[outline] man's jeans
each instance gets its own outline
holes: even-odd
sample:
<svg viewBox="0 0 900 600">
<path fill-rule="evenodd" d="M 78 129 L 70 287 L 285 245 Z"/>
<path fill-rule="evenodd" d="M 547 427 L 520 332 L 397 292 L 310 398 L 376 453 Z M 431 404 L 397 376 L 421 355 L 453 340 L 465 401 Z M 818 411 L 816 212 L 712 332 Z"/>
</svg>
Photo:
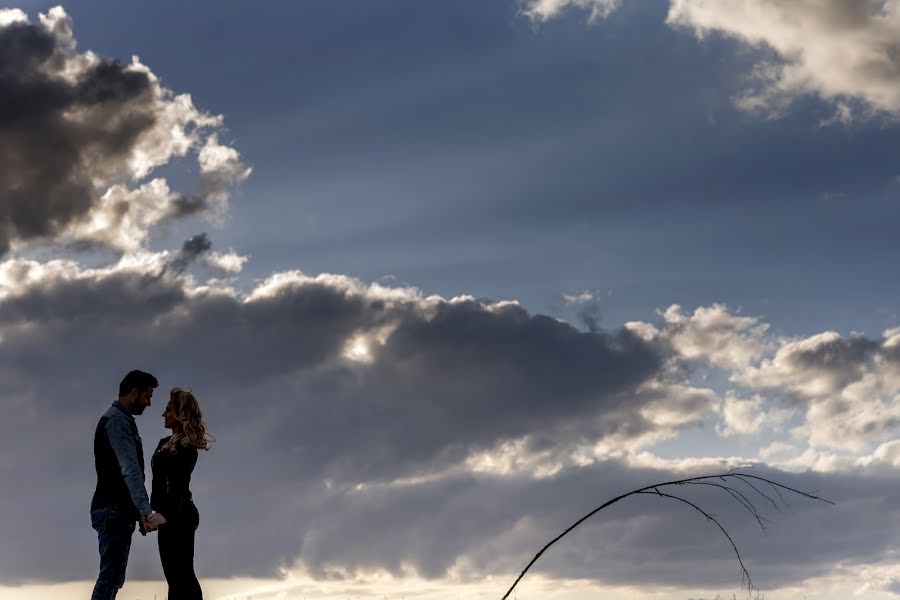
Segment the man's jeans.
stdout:
<svg viewBox="0 0 900 600">
<path fill-rule="evenodd" d="M 93 528 L 98 532 L 100 560 L 100 571 L 90 600 L 113 600 L 124 583 L 127 563 L 132 537 L 136 523 L 131 513 L 115 506 L 108 507 L 91 511 L 91 519 Z"/>
</svg>

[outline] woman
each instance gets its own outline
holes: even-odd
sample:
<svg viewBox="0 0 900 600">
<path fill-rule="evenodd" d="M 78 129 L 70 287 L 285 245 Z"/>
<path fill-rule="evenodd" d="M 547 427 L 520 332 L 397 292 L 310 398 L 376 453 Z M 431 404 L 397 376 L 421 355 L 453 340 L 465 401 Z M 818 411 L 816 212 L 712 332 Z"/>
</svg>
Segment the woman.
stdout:
<svg viewBox="0 0 900 600">
<path fill-rule="evenodd" d="M 191 474 L 196 464 L 199 449 L 207 450 L 211 439 L 207 434 L 200 406 L 192 392 L 175 387 L 171 390 L 170 397 L 163 414 L 165 427 L 172 431 L 171 435 L 161 439 L 151 459 L 152 477 L 151 507 L 161 515 L 164 520 L 158 530 L 159 552 L 164 573 L 169 587 L 168 600 L 202 600 L 202 592 L 194 571 L 193 562 L 195 532 L 199 523 L 199 514 L 193 502 L 189 487 Z"/>
</svg>

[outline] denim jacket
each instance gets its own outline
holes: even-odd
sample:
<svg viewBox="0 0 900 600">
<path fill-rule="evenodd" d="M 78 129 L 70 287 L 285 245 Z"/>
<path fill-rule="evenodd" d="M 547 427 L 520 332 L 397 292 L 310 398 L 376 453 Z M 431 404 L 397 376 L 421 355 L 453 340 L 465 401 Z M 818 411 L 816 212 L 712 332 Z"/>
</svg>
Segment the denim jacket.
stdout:
<svg viewBox="0 0 900 600">
<path fill-rule="evenodd" d="M 123 481 L 132 502 L 139 515 L 148 515 L 151 511 L 150 504 L 144 481 L 144 470 L 141 439 L 138 433 L 134 418 L 128 409 L 117 400 L 112 405 L 101 418 L 95 437 L 95 457 L 98 473 L 98 485 L 93 504 L 99 504 L 101 499 L 97 496 L 107 496 L 104 492 L 119 486 L 110 486 L 110 482 L 105 480 L 114 477 Z M 114 474 L 102 467 L 105 457 L 99 456 L 105 448 L 110 448 L 119 467 Z M 105 445 L 101 436 L 106 437 L 110 446 Z"/>
</svg>

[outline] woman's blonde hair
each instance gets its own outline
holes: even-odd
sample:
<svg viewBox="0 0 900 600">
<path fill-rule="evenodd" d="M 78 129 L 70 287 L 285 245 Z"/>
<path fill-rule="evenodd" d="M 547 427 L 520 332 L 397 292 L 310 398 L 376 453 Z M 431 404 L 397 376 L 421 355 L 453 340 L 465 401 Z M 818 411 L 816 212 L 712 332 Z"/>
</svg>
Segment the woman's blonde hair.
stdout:
<svg viewBox="0 0 900 600">
<path fill-rule="evenodd" d="M 175 387 L 170 392 L 170 401 L 174 419 L 180 426 L 180 430 L 175 428 L 170 439 L 164 446 L 172 453 L 176 453 L 179 447 L 194 447 L 198 449 L 207 450 L 210 443 L 214 441 L 213 437 L 207 434 L 201 408 L 194 394 L 190 391 Z"/>
</svg>

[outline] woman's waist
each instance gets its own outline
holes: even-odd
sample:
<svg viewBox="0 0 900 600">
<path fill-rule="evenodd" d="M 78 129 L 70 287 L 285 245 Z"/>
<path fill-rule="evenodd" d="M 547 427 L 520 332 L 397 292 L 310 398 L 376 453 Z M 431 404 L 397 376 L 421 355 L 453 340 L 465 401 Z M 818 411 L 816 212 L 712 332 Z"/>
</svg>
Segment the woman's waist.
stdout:
<svg viewBox="0 0 900 600">
<path fill-rule="evenodd" d="M 151 508 L 157 509 L 164 507 L 172 507 L 177 508 L 194 504 L 193 494 L 189 491 L 184 492 L 173 493 L 167 492 L 158 492 L 151 495 Z"/>
</svg>

